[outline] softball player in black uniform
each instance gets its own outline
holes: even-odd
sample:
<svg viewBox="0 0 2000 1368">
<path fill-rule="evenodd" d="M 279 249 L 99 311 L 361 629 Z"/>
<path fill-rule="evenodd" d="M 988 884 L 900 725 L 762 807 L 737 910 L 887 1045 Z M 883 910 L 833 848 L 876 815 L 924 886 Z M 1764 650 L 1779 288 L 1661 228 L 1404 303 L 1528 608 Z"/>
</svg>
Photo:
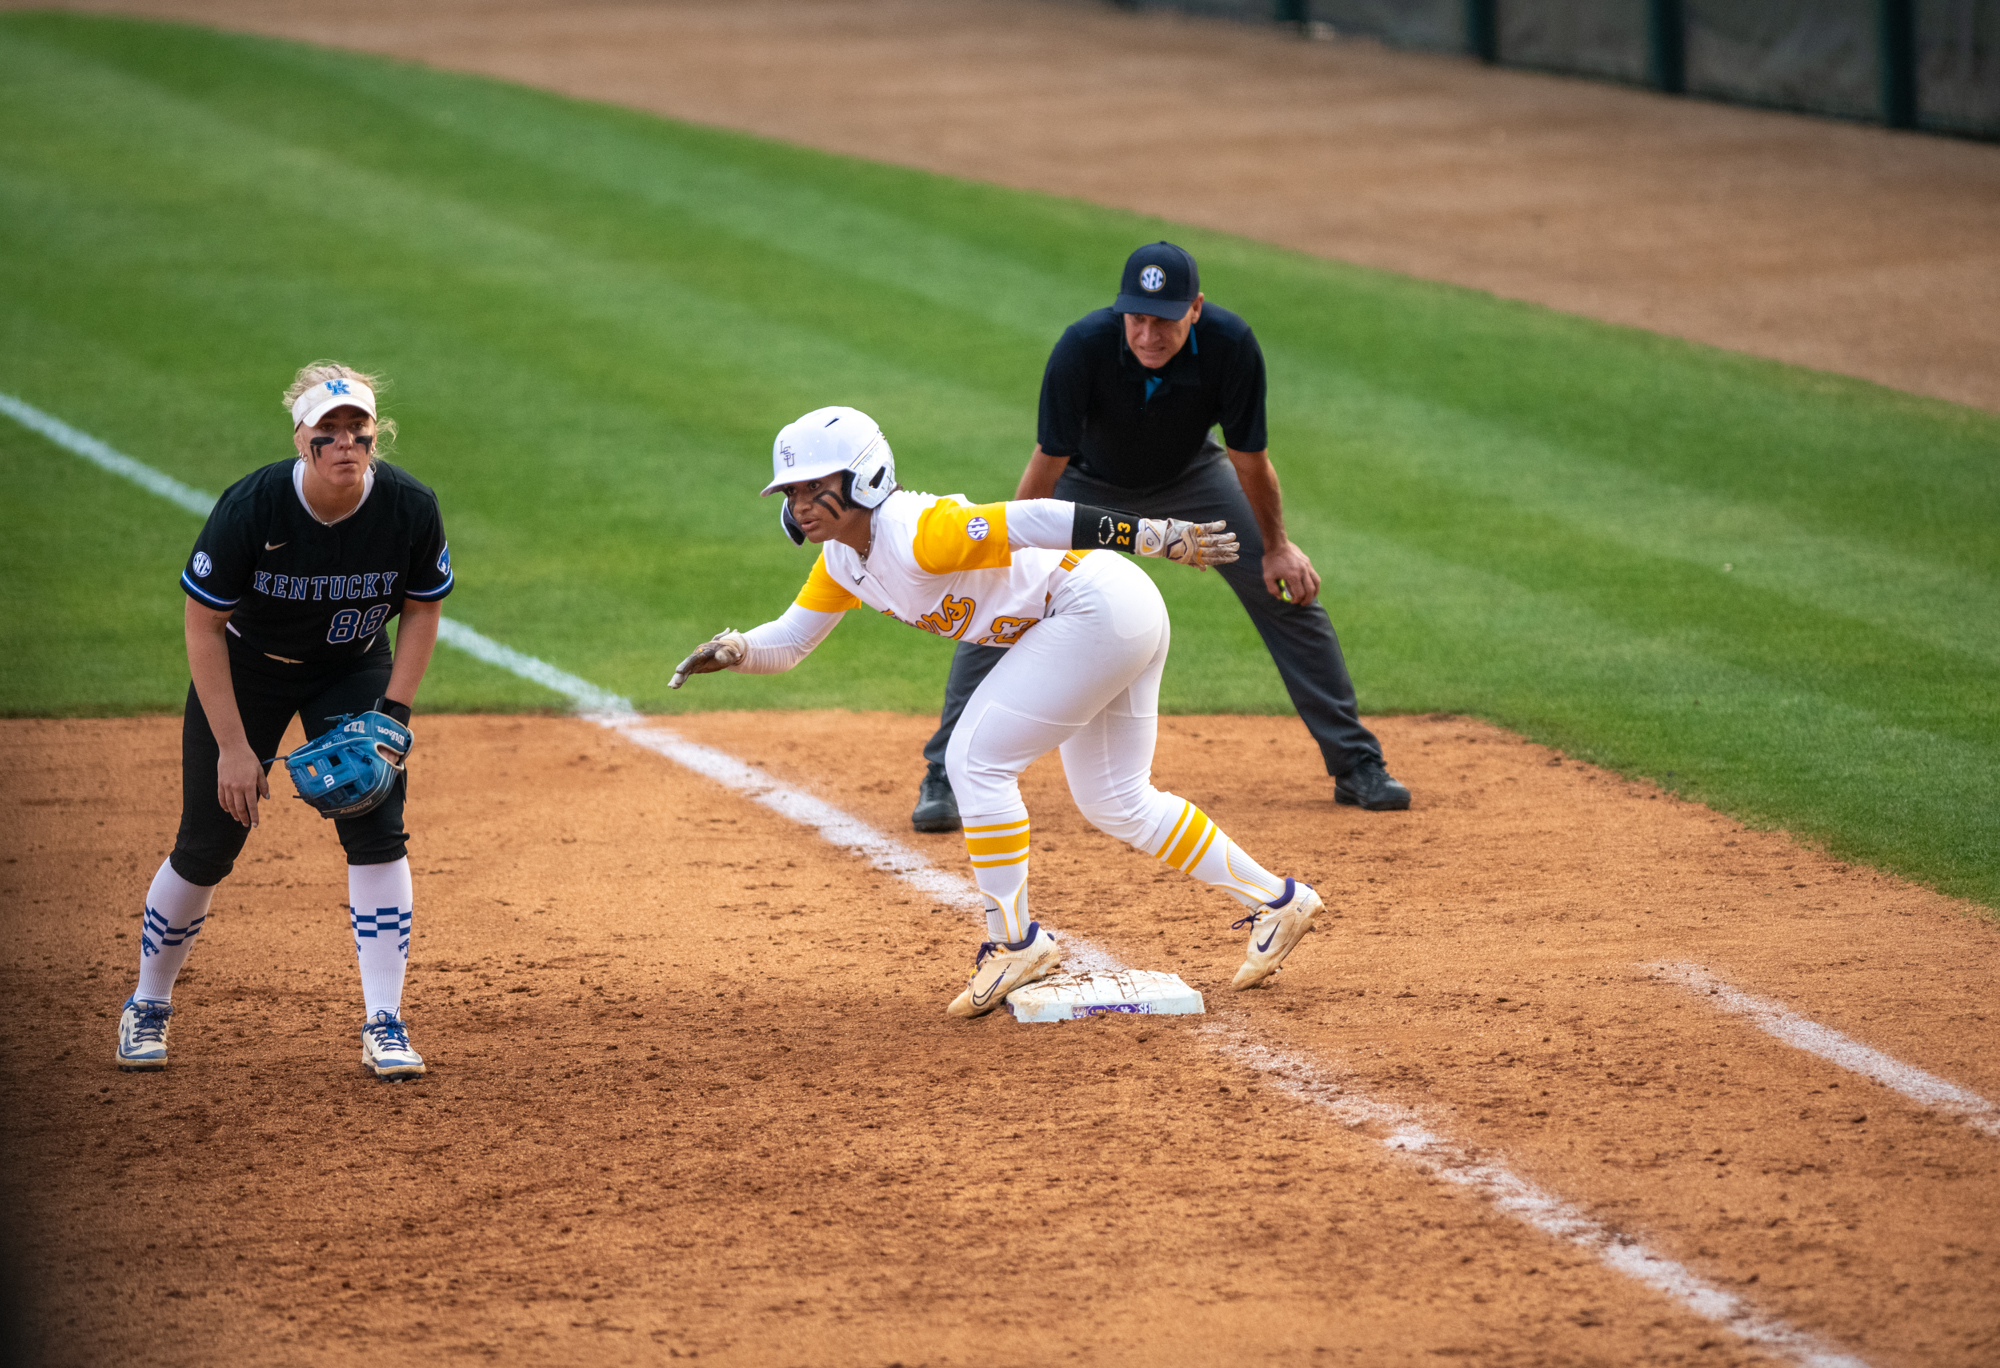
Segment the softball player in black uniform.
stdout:
<svg viewBox="0 0 2000 1368">
<path fill-rule="evenodd" d="M 183 724 L 183 810 L 175 847 L 148 890 L 138 984 L 121 1014 L 116 1060 L 127 1071 L 165 1068 L 172 984 L 204 923 L 215 886 L 230 873 L 269 792 L 267 770 L 294 714 L 315 739 L 343 715 L 379 711 L 404 724 L 435 645 L 440 604 L 454 580 L 436 496 L 407 473 L 376 458 L 375 379 L 334 362 L 318 362 L 301 370 L 284 397 L 293 417 L 297 458 L 266 466 L 228 488 L 213 510 L 181 575 L 191 682 Z M 362 1064 L 383 1078 L 420 1076 L 425 1062 L 411 1046 L 399 1012 L 413 908 L 403 820 L 405 780 L 399 775 L 385 800 L 365 814 L 335 820 L 349 863 L 349 900 L 364 1001 Z M 386 624 L 399 613 L 403 618 L 392 655 Z"/>
</svg>

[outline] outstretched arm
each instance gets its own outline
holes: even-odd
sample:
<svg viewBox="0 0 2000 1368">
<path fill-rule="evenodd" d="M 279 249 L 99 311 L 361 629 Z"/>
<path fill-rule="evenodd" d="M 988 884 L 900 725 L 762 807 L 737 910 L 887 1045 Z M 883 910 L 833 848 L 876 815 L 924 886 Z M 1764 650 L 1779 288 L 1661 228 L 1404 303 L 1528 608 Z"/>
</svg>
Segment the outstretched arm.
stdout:
<svg viewBox="0 0 2000 1368">
<path fill-rule="evenodd" d="M 841 620 L 842 612 L 820 612 L 794 604 L 778 619 L 745 632 L 726 630 L 697 648 L 679 664 L 669 682 L 669 688 L 680 689 L 689 675 L 732 669 L 742 673 L 773 674 L 788 671 L 810 654 Z"/>
<path fill-rule="evenodd" d="M 1224 522 L 1193 523 L 1171 518 L 1150 519 L 1117 510 L 1051 499 L 1014 501 L 1005 505 L 1008 538 L 1011 545 L 1066 549 L 1113 549 L 1137 555 L 1164 558 L 1201 570 L 1238 560 L 1237 537 Z"/>
</svg>

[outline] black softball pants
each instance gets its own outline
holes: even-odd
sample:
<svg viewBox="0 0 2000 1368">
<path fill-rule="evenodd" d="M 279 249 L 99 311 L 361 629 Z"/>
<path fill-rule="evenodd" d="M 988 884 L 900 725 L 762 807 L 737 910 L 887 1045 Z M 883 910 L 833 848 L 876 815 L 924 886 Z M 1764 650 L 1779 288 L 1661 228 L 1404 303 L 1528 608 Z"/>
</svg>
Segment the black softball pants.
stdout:
<svg viewBox="0 0 2000 1368">
<path fill-rule="evenodd" d="M 387 687 L 393 659 L 384 634 L 377 634 L 375 647 L 354 660 L 325 665 L 281 663 L 230 640 L 230 666 L 234 694 L 249 744 L 268 772 L 291 719 L 298 715 L 309 740 L 328 732 L 335 717 L 368 711 Z M 183 811 L 170 863 L 179 876 L 198 886 L 214 886 L 228 876 L 250 833 L 220 805 L 217 794 L 218 745 L 192 683 L 185 704 L 183 731 Z M 407 776 L 401 776 L 383 803 L 369 813 L 333 822 L 351 866 L 390 863 L 406 856 L 408 839 L 402 821 L 406 797 Z M 273 781 L 273 802 L 291 799 L 289 776 Z"/>
<path fill-rule="evenodd" d="M 1355 694 L 1333 624 L 1319 601 L 1303 606 L 1284 602 L 1266 590 L 1262 575 L 1263 544 L 1254 513 L 1224 450 L 1211 439 L 1194 465 L 1172 484 L 1145 492 L 1100 482 L 1069 467 L 1059 479 L 1051 497 L 1132 512 L 1144 517 L 1169 517 L 1198 522 L 1225 520 L 1239 538 L 1240 560 L 1216 569 L 1237 595 L 1267 647 L 1302 721 L 1318 744 L 1329 773 L 1340 777 L 1364 760 L 1381 761 L 1380 741 L 1359 721 Z M 927 761 L 941 765 L 953 730 L 974 690 L 1004 654 L 1005 648 L 960 643 L 952 661 L 939 728 L 923 749 Z"/>
</svg>

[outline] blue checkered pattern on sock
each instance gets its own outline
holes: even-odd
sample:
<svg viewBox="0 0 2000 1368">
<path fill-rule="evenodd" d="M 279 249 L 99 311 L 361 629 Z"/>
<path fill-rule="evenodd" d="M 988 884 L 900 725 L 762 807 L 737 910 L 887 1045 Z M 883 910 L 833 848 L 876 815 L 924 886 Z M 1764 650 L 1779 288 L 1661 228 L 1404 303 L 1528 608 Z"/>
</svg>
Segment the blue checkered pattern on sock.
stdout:
<svg viewBox="0 0 2000 1368">
<path fill-rule="evenodd" d="M 166 917 L 151 907 L 147 907 L 143 923 L 141 944 L 142 958 L 159 954 L 166 947 L 177 947 L 193 939 L 200 932 L 207 914 L 195 918 L 188 926 L 177 928 L 170 925 Z"/>
<path fill-rule="evenodd" d="M 358 943 L 360 938 L 376 938 L 393 932 L 398 938 L 398 949 L 407 958 L 411 911 L 393 906 L 378 908 L 371 913 L 364 913 L 350 906 L 351 923 Z"/>
</svg>

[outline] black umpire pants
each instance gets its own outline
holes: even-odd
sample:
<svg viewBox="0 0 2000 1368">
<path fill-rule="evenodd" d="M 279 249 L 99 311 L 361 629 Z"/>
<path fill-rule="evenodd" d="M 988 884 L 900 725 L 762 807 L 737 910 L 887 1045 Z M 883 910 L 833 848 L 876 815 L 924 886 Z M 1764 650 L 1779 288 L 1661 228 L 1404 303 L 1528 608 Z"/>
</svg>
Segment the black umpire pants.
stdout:
<svg viewBox="0 0 2000 1368">
<path fill-rule="evenodd" d="M 1217 570 L 1242 602 L 1270 653 L 1298 713 L 1319 746 L 1329 774 L 1343 776 L 1364 760 L 1381 761 L 1380 741 L 1359 721 L 1354 691 L 1331 619 L 1318 601 L 1305 606 L 1287 603 L 1266 591 L 1262 575 L 1263 544 L 1254 513 L 1224 450 L 1211 437 L 1194 464 L 1176 482 L 1143 492 L 1111 485 L 1066 468 L 1051 497 L 1131 512 L 1144 517 L 1169 517 L 1198 522 L 1225 520 L 1239 538 L 1240 560 Z M 952 661 L 939 728 L 924 748 L 925 759 L 941 766 L 953 730 L 974 690 L 1005 653 L 1005 648 L 960 643 Z"/>
<path fill-rule="evenodd" d="M 368 711 L 386 688 L 393 665 L 386 633 L 377 633 L 374 647 L 357 658 L 331 665 L 284 664 L 230 640 L 230 664 L 233 690 L 249 744 L 268 772 L 293 715 L 299 716 L 309 740 L 328 732 L 335 717 Z M 218 745 L 192 683 L 183 716 L 183 812 L 170 864 L 181 877 L 198 886 L 214 886 L 228 876 L 250 833 L 220 805 L 217 792 Z M 403 858 L 408 848 L 402 820 L 408 779 L 403 775 L 380 806 L 358 817 L 335 819 L 335 826 L 350 865 L 386 864 Z M 272 802 L 285 800 L 274 783 Z"/>
</svg>

